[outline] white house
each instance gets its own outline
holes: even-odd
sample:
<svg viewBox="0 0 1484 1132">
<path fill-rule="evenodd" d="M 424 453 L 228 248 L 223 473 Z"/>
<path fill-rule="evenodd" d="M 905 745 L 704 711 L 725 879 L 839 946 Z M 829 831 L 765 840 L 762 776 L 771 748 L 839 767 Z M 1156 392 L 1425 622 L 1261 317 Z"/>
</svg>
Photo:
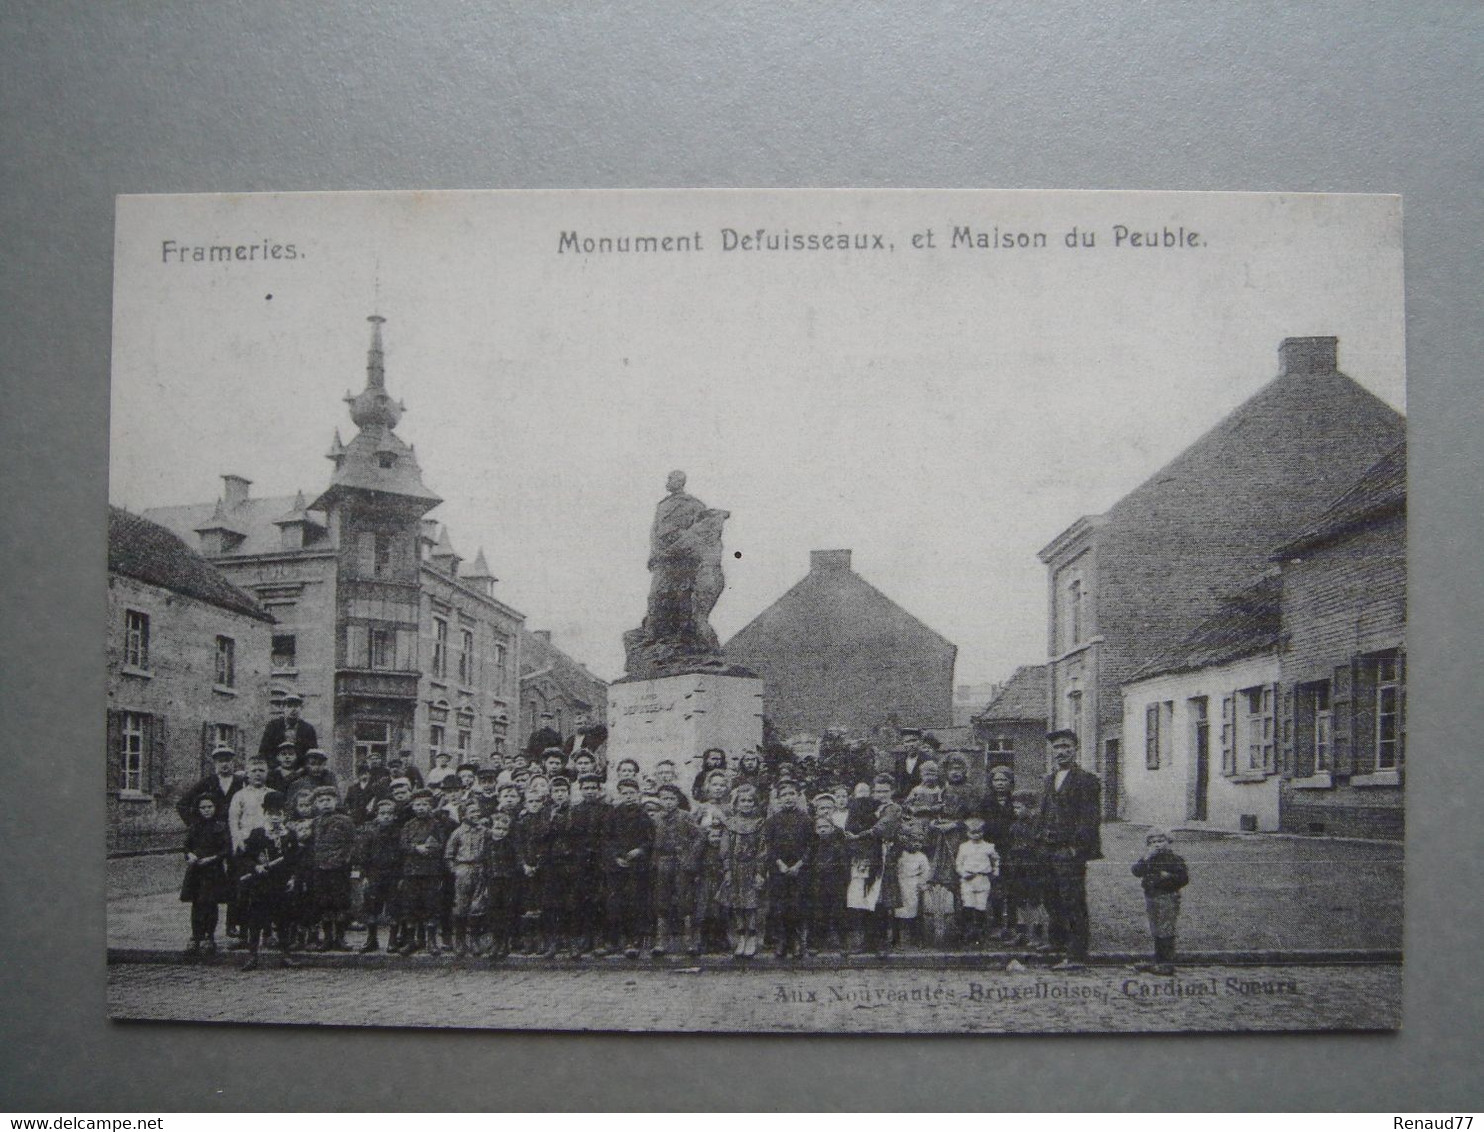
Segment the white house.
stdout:
<svg viewBox="0 0 1484 1132">
<path fill-rule="evenodd" d="M 1123 687 L 1123 749 L 1126 753 L 1120 813 L 1131 822 L 1164 826 L 1233 831 L 1276 831 L 1279 824 L 1279 579 L 1269 575 L 1252 587 L 1227 599 L 1218 613 L 1201 624 L 1181 644 L 1142 667 Z"/>
</svg>

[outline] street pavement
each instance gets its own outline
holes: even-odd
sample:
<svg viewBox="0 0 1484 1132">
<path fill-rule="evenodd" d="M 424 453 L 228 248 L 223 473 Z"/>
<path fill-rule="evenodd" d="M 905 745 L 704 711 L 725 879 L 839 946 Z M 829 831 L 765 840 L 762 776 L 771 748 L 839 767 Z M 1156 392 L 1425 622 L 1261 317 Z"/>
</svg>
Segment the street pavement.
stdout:
<svg viewBox="0 0 1484 1132">
<path fill-rule="evenodd" d="M 1401 966 L 1391 964 L 1246 967 L 1204 965 L 1180 969 L 1173 980 L 1139 975 L 1125 968 L 1097 967 L 1081 972 L 832 968 L 798 971 L 630 967 L 474 969 L 450 966 L 379 970 L 371 977 L 356 969 L 280 969 L 276 956 L 250 974 L 232 967 L 113 962 L 108 983 L 109 1015 L 117 1019 L 503 1029 L 692 1032 L 942 1033 L 1243 1031 L 1395 1028 L 1400 1024 Z"/>
<path fill-rule="evenodd" d="M 1179 940 L 1181 952 L 1250 955 L 1302 952 L 1401 952 L 1403 853 L 1400 843 L 1232 834 L 1226 835 L 1176 833 L 1176 849 L 1187 859 L 1192 879 L 1183 896 Z M 177 899 L 182 859 L 173 854 L 110 859 L 107 870 L 109 948 L 112 952 L 135 951 L 179 952 L 189 937 L 189 909 Z M 1103 829 L 1105 859 L 1089 865 L 1088 886 L 1094 955 L 1145 954 L 1151 948 L 1139 882 L 1128 869 L 1143 852 L 1144 827 L 1112 822 Z"/>
</svg>

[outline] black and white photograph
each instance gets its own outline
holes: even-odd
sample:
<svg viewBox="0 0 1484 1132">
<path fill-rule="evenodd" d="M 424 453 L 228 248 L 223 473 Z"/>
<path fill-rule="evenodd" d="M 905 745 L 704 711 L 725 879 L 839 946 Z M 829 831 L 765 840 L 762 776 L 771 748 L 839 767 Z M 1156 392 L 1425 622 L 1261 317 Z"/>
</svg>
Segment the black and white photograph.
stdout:
<svg viewBox="0 0 1484 1132">
<path fill-rule="evenodd" d="M 110 1019 L 506 1030 L 904 1034 L 1397 1030 L 1402 1020 L 1407 683 L 1407 421 L 1401 198 L 1387 195 L 1089 191 L 692 190 L 121 195 L 116 214 L 107 543 L 106 914 Z"/>
</svg>

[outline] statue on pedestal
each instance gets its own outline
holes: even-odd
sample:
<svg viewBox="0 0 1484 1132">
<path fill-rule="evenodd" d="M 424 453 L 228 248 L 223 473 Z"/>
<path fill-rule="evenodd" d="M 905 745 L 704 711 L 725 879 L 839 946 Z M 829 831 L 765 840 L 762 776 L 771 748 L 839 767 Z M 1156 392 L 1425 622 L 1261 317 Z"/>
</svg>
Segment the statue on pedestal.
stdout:
<svg viewBox="0 0 1484 1132">
<path fill-rule="evenodd" d="M 686 475 L 676 470 L 667 477 L 667 495 L 656 507 L 650 542 L 648 567 L 652 574 L 647 613 L 640 628 L 624 634 L 627 675 L 636 678 L 648 678 L 683 671 L 725 668 L 720 643 L 708 619 L 725 585 L 722 563 L 722 528 L 730 512 L 710 508 L 685 491 Z"/>
</svg>

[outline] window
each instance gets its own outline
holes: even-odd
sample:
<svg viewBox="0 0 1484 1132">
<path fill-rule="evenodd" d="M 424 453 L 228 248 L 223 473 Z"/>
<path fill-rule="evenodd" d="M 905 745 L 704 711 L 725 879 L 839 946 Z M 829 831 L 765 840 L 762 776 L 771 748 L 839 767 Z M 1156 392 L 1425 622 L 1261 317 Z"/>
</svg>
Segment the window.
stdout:
<svg viewBox="0 0 1484 1132">
<path fill-rule="evenodd" d="M 503 642 L 497 642 L 494 647 L 494 661 L 495 667 L 503 673 L 507 662 L 507 645 Z"/>
<path fill-rule="evenodd" d="M 1081 577 L 1075 577 L 1069 581 L 1067 588 L 1068 610 L 1068 623 L 1070 635 L 1070 644 L 1074 646 L 1081 643 L 1083 636 L 1083 591 Z"/>
<path fill-rule="evenodd" d="M 1276 736 L 1274 702 L 1274 689 L 1270 684 L 1240 690 L 1236 695 L 1241 715 L 1238 721 L 1237 758 L 1236 773 L 1240 775 L 1259 775 L 1273 773 L 1276 769 Z"/>
<path fill-rule="evenodd" d="M 141 713 L 123 712 L 121 724 L 120 776 L 118 784 L 120 790 L 139 793 L 145 791 L 148 742 L 151 729 L 152 717 Z"/>
<path fill-rule="evenodd" d="M 1222 774 L 1230 776 L 1236 774 L 1236 751 L 1235 698 L 1230 695 L 1222 699 L 1222 719 L 1220 736 L 1222 759 Z"/>
<path fill-rule="evenodd" d="M 392 629 L 382 626 L 369 626 L 368 631 L 368 667 L 374 669 L 389 670 L 395 668 L 395 634 Z"/>
<path fill-rule="evenodd" d="M 392 578 L 401 571 L 406 549 L 405 539 L 392 532 L 362 530 L 356 533 L 356 561 L 354 566 L 355 576 L 362 578 Z"/>
<path fill-rule="evenodd" d="M 379 756 L 384 762 L 389 755 L 391 723 L 383 721 L 362 721 L 354 721 L 353 728 L 356 764 L 367 762 L 372 755 Z"/>
<path fill-rule="evenodd" d="M 1079 753 L 1083 735 L 1082 712 L 1083 694 L 1079 687 L 1074 687 L 1068 690 L 1065 696 L 1065 717 L 1062 725 L 1073 730 L 1078 735 Z"/>
<path fill-rule="evenodd" d="M 441 724 L 431 724 L 429 738 L 429 759 L 430 765 L 435 762 L 436 756 L 444 749 L 445 735 L 445 727 Z"/>
<path fill-rule="evenodd" d="M 1008 736 L 1000 734 L 993 737 L 986 746 L 986 751 L 990 758 L 991 765 L 995 761 L 994 756 L 1013 755 L 1014 748 L 1013 740 Z"/>
<path fill-rule="evenodd" d="M 271 661 L 271 668 L 276 671 L 296 671 L 296 637 L 290 634 L 272 636 Z"/>
<path fill-rule="evenodd" d="M 460 763 L 468 761 L 472 744 L 472 732 L 469 730 L 462 729 L 458 731 L 458 756 Z"/>
<path fill-rule="evenodd" d="M 214 724 L 212 730 L 212 747 L 228 747 L 235 750 L 237 746 L 237 729 L 235 725 L 229 724 Z"/>
<path fill-rule="evenodd" d="M 446 619 L 439 617 L 434 617 L 434 642 L 432 662 L 432 675 L 441 678 L 447 678 L 448 633 L 448 624 Z"/>
<path fill-rule="evenodd" d="M 215 673 L 215 684 L 222 687 L 235 687 L 235 643 L 233 638 L 217 635 L 216 640 Z"/>
<path fill-rule="evenodd" d="M 1152 770 L 1169 765 L 1171 761 L 1173 734 L 1173 700 L 1148 704 L 1146 708 L 1146 768 Z"/>
<path fill-rule="evenodd" d="M 1375 697 L 1376 729 L 1376 771 L 1397 770 L 1402 757 L 1403 731 L 1402 723 L 1400 666 L 1395 655 L 1378 659 L 1375 663 L 1376 686 Z"/>
<path fill-rule="evenodd" d="M 1329 773 L 1333 766 L 1332 719 L 1329 683 L 1325 681 L 1311 686 L 1307 691 L 1310 709 L 1313 713 L 1312 762 L 1314 773 Z"/>
<path fill-rule="evenodd" d="M 127 610 L 124 658 L 125 666 L 141 670 L 149 669 L 149 636 L 150 620 L 147 614 L 133 610 Z"/>
<path fill-rule="evenodd" d="M 467 685 L 472 685 L 474 681 L 474 634 L 471 630 L 465 629 L 461 631 L 461 649 L 458 668 L 460 683 Z"/>
</svg>

